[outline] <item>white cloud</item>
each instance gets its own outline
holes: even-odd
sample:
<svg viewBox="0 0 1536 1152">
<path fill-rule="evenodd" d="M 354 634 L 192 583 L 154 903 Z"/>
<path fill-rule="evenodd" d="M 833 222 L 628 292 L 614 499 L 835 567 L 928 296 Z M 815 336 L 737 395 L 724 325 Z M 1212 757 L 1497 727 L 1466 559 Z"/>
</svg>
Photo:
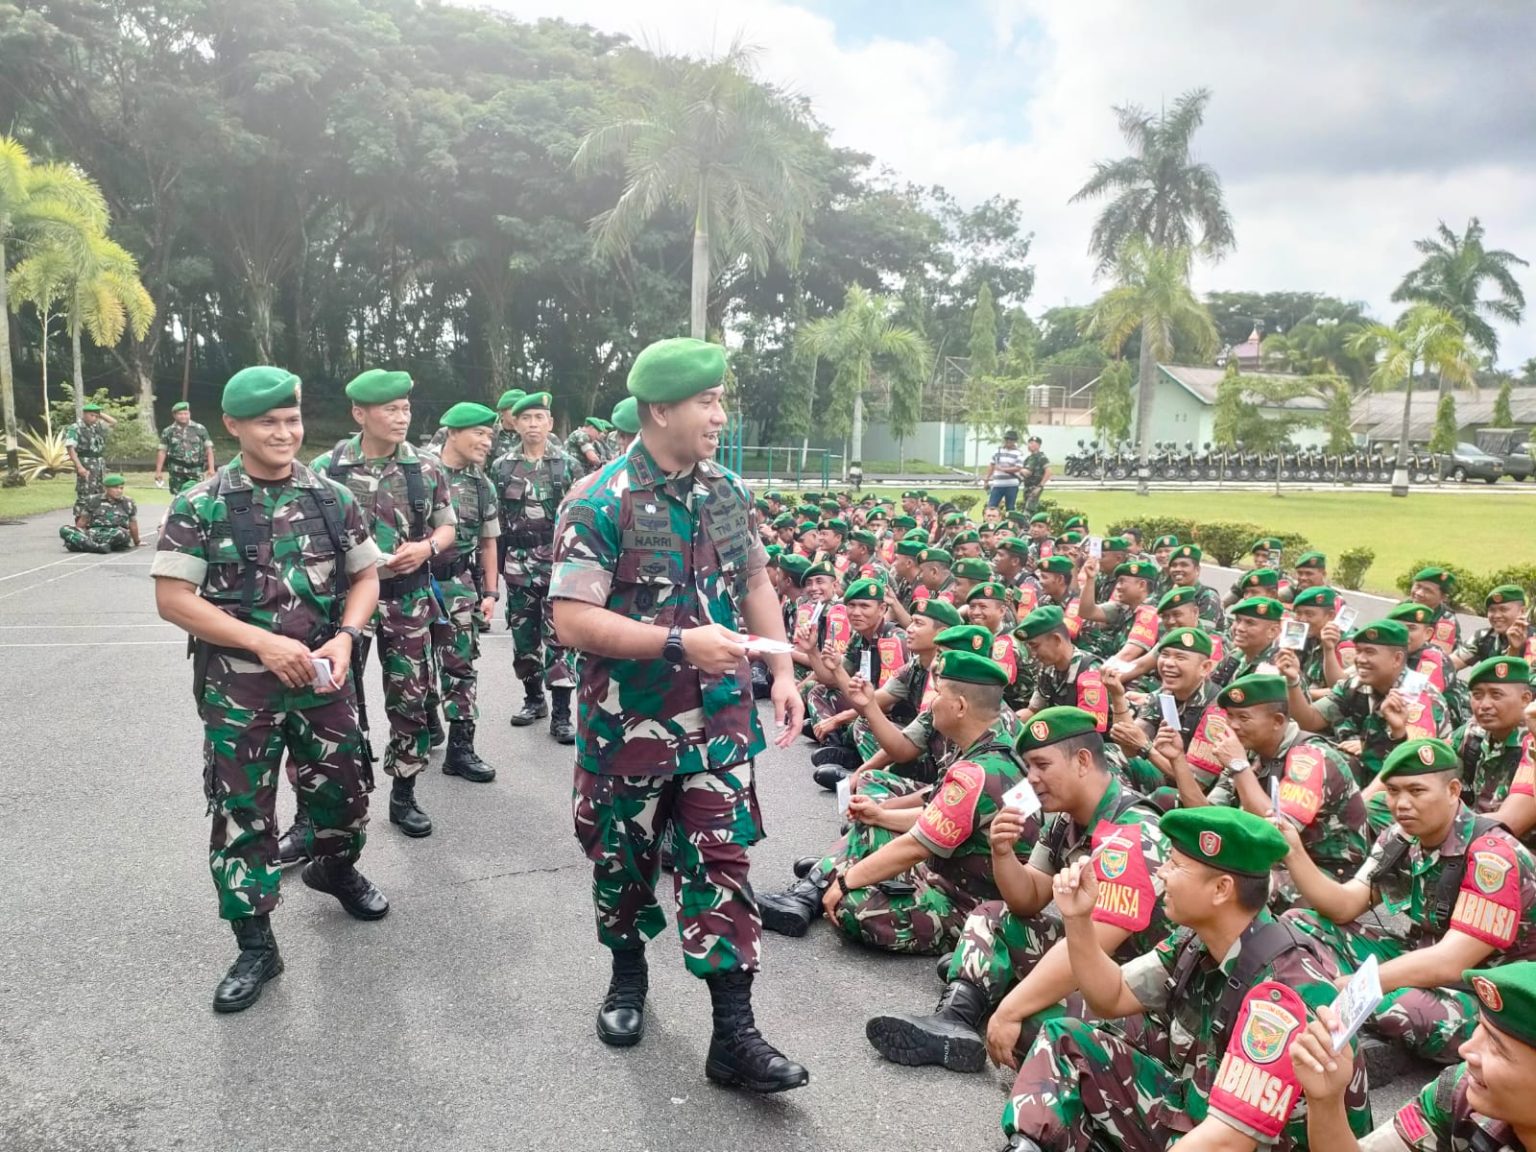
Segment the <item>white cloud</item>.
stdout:
<svg viewBox="0 0 1536 1152">
<path fill-rule="evenodd" d="M 1036 307 L 1089 300 L 1096 292 L 1086 245 L 1096 206 L 1066 203 L 1095 160 L 1123 152 L 1110 105 L 1135 101 L 1151 108 L 1193 86 L 1208 86 L 1215 94 L 1197 151 L 1222 173 L 1239 236 L 1236 254 L 1197 275 L 1200 288 L 1313 289 L 1367 302 L 1383 318 L 1396 314 L 1389 292 L 1417 257 L 1411 245 L 1443 218 L 1458 232 L 1471 214 L 1482 217 L 1491 243 L 1536 260 L 1536 76 L 1520 56 L 1536 28 L 1536 11 L 1513 5 L 1399 4 L 1384 0 L 1219 8 L 1189 0 L 1104 4 L 1033 0 L 980 0 L 971 14 L 935 7 L 932 34 L 903 40 L 778 0 L 500 0 L 495 6 L 524 17 L 559 16 L 676 50 L 717 51 L 739 34 L 761 48 L 764 74 L 807 95 L 839 144 L 865 150 L 906 179 L 943 184 L 968 203 L 999 193 L 1019 198 L 1035 237 Z M 1536 325 L 1504 330 L 1501 361 L 1508 366 L 1536 354 Z"/>
</svg>

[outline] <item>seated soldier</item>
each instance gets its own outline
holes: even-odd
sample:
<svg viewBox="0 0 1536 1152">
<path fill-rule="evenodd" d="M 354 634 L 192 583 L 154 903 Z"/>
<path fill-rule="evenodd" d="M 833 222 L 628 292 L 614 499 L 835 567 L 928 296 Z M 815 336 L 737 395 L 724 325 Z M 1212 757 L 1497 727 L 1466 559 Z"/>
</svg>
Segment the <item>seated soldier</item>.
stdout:
<svg viewBox="0 0 1536 1152">
<path fill-rule="evenodd" d="M 1197 789 L 1181 789 L 1181 806 L 1235 805 L 1261 816 L 1281 815 L 1297 827 L 1309 857 L 1322 871 L 1341 881 L 1354 876 L 1365 860 L 1368 845 L 1366 807 L 1346 757 L 1324 739 L 1304 732 L 1290 719 L 1287 687 L 1282 676 L 1260 674 L 1236 680 L 1219 694 L 1217 702 L 1224 709 L 1228 733 L 1214 749 L 1224 768 L 1215 786 L 1203 797 Z M 1299 895 L 1281 868 L 1276 873 L 1272 905 L 1278 912 L 1299 905 Z M 1176 749 L 1162 749 L 1171 758 Z"/>
<path fill-rule="evenodd" d="M 1203 552 L 1197 545 L 1184 544 L 1177 547 L 1170 553 L 1166 568 L 1169 589 L 1191 588 L 1194 592 L 1200 627 L 1209 633 L 1221 632 L 1225 625 L 1225 617 L 1220 595 L 1212 588 L 1200 582 Z"/>
<path fill-rule="evenodd" d="M 1363 626 L 1354 634 L 1355 660 L 1349 675 L 1337 683 L 1328 695 L 1314 702 L 1301 680 L 1299 660 L 1294 650 L 1280 650 L 1273 661 L 1288 683 L 1291 715 L 1303 729 L 1327 735 L 1352 759 L 1356 777 L 1368 799 L 1380 786 L 1374 780 L 1391 750 L 1405 741 L 1434 736 L 1444 739 L 1452 733 L 1443 699 L 1429 686 L 1416 699 L 1397 690 L 1406 672 L 1407 631 L 1400 623 L 1382 620 Z"/>
<path fill-rule="evenodd" d="M 1184 629 L 1205 630 L 1201 627 L 1195 588 L 1179 587 L 1165 592 L 1157 601 L 1158 633 L 1160 638 L 1175 630 Z M 1121 672 L 1121 680 L 1129 687 L 1140 681 L 1150 681 L 1149 687 L 1155 688 L 1158 644 L 1153 644 L 1147 651 L 1132 661 L 1130 667 Z M 1225 658 L 1226 648 L 1224 638 L 1218 633 L 1205 632 L 1211 642 L 1213 668 Z"/>
<path fill-rule="evenodd" d="M 966 529 L 955 534 L 951 542 L 955 558 L 957 562 L 963 559 L 984 559 L 984 550 L 982 540 L 979 532 L 973 529 Z"/>
<path fill-rule="evenodd" d="M 1009 683 L 1003 700 L 1007 709 L 1017 712 L 1026 705 L 1034 689 L 1039 668 L 1024 647 L 1006 627 L 1008 612 L 1008 589 L 1000 583 L 990 580 L 975 586 L 966 597 L 965 608 L 968 622 L 987 629 L 994 637 L 990 656 L 1009 672 Z"/>
<path fill-rule="evenodd" d="M 1454 653 L 1461 640 L 1459 619 L 1451 604 L 1451 598 L 1456 589 L 1456 576 L 1442 567 L 1428 567 L 1414 574 L 1408 598 L 1430 608 L 1434 614 L 1432 618 L 1433 632 L 1432 642 L 1449 654 Z"/>
<path fill-rule="evenodd" d="M 1235 680 L 1266 669 L 1264 665 L 1272 665 L 1277 651 L 1284 606 L 1272 596 L 1252 596 L 1232 606 L 1228 616 L 1229 653 L 1213 670 L 1210 679 L 1219 687 L 1224 687 Z"/>
<path fill-rule="evenodd" d="M 1294 570 L 1294 579 L 1291 583 L 1289 591 L 1282 589 L 1281 600 L 1294 603 L 1297 594 L 1304 590 L 1329 586 L 1329 579 L 1326 555 L 1317 551 L 1307 551 L 1297 558 Z"/>
<path fill-rule="evenodd" d="M 1156 605 L 1148 602 L 1157 576 L 1155 566 L 1136 561 L 1119 563 L 1111 572 L 1114 584 L 1113 598 L 1100 603 L 1095 590 L 1098 562 L 1091 557 L 1084 563 L 1081 594 L 1078 607 L 1080 617 L 1085 625 L 1078 638 L 1080 645 L 1104 659 L 1117 659 L 1130 663 L 1155 646 L 1158 628 Z"/>
<path fill-rule="evenodd" d="M 1069 555 L 1052 555 L 1042 560 L 1037 567 L 1037 575 L 1041 592 L 1036 606 L 1056 606 L 1062 609 L 1066 626 L 1075 641 L 1083 623 L 1079 616 L 1079 599 L 1074 589 L 1076 574 L 1076 565 Z"/>
<path fill-rule="evenodd" d="M 918 583 L 913 592 L 914 599 L 922 599 L 933 595 L 954 604 L 956 600 L 953 590 L 954 581 L 951 571 L 954 561 L 950 553 L 942 548 L 925 547 L 918 554 Z"/>
<path fill-rule="evenodd" d="M 983 559 L 972 557 L 955 559 L 951 570 L 953 579 L 949 589 L 951 601 L 958 606 L 965 604 L 967 596 L 978 584 L 990 581 L 992 573 L 990 564 Z"/>
<path fill-rule="evenodd" d="M 1485 598 L 1485 614 L 1489 624 L 1458 645 L 1452 658 L 1455 668 L 1462 669 L 1497 655 L 1508 655 L 1536 661 L 1536 637 L 1532 636 L 1526 616 L 1526 593 L 1518 583 L 1497 586 Z"/>
<path fill-rule="evenodd" d="M 1464 723 L 1467 713 L 1467 695 L 1465 686 L 1457 675 L 1451 656 L 1433 643 L 1434 629 L 1431 610 L 1424 605 L 1410 601 L 1394 605 L 1385 618 L 1403 624 L 1408 636 L 1406 668 L 1424 675 L 1445 701 L 1449 722 L 1454 729 Z"/>
<path fill-rule="evenodd" d="M 887 1060 L 908 1065 L 939 1064 L 953 1071 L 980 1072 L 990 1048 L 997 1062 L 1016 1067 L 1022 1027 L 1030 1021 L 1029 1040 L 1043 1018 L 1076 989 L 1058 918 L 1048 912 L 1054 875 L 1091 854 L 1101 889 L 1093 915 L 1094 929 L 1105 952 L 1127 959 L 1152 950 L 1170 931 L 1161 909 L 1161 882 L 1157 878 L 1167 846 L 1157 826 L 1158 813 L 1138 795 L 1124 788 L 1104 755 L 1104 743 L 1093 715 L 1069 706 L 1044 709 L 1023 728 L 1018 745 L 1030 782 L 1049 817 L 1024 863 L 1017 853 L 1027 818 L 1016 808 L 1005 808 L 992 822 L 990 836 L 994 874 L 1004 900 L 981 903 L 968 919 L 946 970 L 947 987 L 933 1015 L 884 1015 L 871 1018 L 865 1032 L 871 1043 Z M 995 1010 L 983 1040 L 983 1021 L 994 1004 Z"/>
<path fill-rule="evenodd" d="M 1006 672 L 986 655 L 986 639 L 977 635 L 975 650 L 948 649 L 938 660 L 938 686 L 931 713 L 935 729 L 960 750 L 938 783 L 928 791 L 926 807 L 883 807 L 877 817 L 867 796 L 858 807 L 850 800 L 850 832 L 832 853 L 787 891 L 758 897 L 765 929 L 787 935 L 802 936 L 813 919 L 824 911 L 835 926 L 852 940 L 886 951 L 935 955 L 953 946 L 967 915 L 982 901 L 999 898 L 993 877 L 987 827 L 1002 805 L 1002 796 L 1023 778 L 1022 766 L 1013 747 L 1014 728 L 1005 727 L 1000 718 Z M 881 818 L 896 835 L 877 847 L 853 831 L 868 818 Z"/>
<path fill-rule="evenodd" d="M 1196 628 L 1180 628 L 1167 633 L 1156 647 L 1159 692 L 1148 697 L 1134 714 L 1121 675 L 1111 670 L 1102 675 L 1111 700 L 1111 737 L 1129 760 L 1125 773 L 1131 785 L 1164 811 L 1177 807 L 1181 791 L 1204 794 L 1217 782 L 1223 765 L 1215 748 L 1227 732 L 1224 715 L 1217 702 L 1218 688 L 1208 680 L 1213 666 L 1211 637 Z M 1160 695 L 1171 696 L 1180 718 L 1179 736 L 1185 754 L 1173 762 L 1154 747 L 1154 739 L 1164 722 Z"/>
<path fill-rule="evenodd" d="M 1031 566 L 1030 547 L 1028 541 L 1012 536 L 1000 536 L 992 560 L 995 579 L 1008 587 L 1017 589 L 1026 594 L 1017 603 L 1020 614 L 1026 614 L 1034 608 L 1039 592 L 1038 585 L 1029 570 Z"/>
<path fill-rule="evenodd" d="M 1306 1149 L 1305 1119 L 1295 1111 L 1298 1090 L 1286 1051 L 1316 1009 L 1333 1001 L 1338 968 L 1331 955 L 1268 914 L 1269 871 L 1286 855 L 1286 842 L 1266 820 L 1240 809 L 1207 807 L 1166 814 L 1160 827 L 1170 846 L 1161 870 L 1165 915 L 1180 928 L 1149 952 L 1121 964 L 1103 950 L 1092 919 L 1098 888 L 1095 872 L 1082 860 L 1055 875 L 1052 892 L 1064 923 L 1070 964 L 1087 1011 L 1111 1023 L 1089 1022 L 1073 1013 L 1045 1022 L 1019 1069 L 1002 1122 L 1016 1152 L 1150 1152 L 1167 1148 L 1254 1152 L 1260 1145 Z M 1356 1056 L 1347 1102 L 1350 1129 L 1363 1134 L 1370 1126 L 1364 1060 Z"/>
<path fill-rule="evenodd" d="M 1348 1120 L 1343 1101 L 1350 1073 L 1344 1053 L 1335 1053 L 1331 1029 L 1342 1024 L 1330 1008 L 1324 1008 L 1290 1049 L 1292 1065 L 1307 1101 L 1307 1130 L 1311 1148 L 1333 1152 L 1528 1152 L 1536 1147 L 1536 1094 L 1530 1090 L 1536 1079 L 1536 963 L 1517 963 L 1495 968 L 1462 972 L 1462 980 L 1477 996 L 1479 1014 L 1476 1028 L 1458 1052 L 1463 1062 L 1447 1068 L 1390 1119 L 1359 1141 Z"/>
<path fill-rule="evenodd" d="M 103 490 L 100 494 L 81 498 L 74 506 L 74 524 L 61 526 L 59 533 L 67 551 L 102 554 L 141 546 L 138 527 L 136 503 L 124 494 L 124 477 L 114 473 L 103 477 Z"/>
<path fill-rule="evenodd" d="M 825 560 L 809 563 L 801 580 L 804 591 L 797 605 L 793 631 L 788 634 L 794 647 L 792 656 L 801 685 L 811 676 L 813 667 L 818 658 L 816 654 L 827 641 L 829 621 L 828 608 L 838 600 L 840 585 L 834 569 Z"/>
<path fill-rule="evenodd" d="M 848 575 L 853 578 L 879 579 L 883 585 L 888 577 L 888 568 L 877 556 L 880 541 L 874 532 L 863 528 L 850 530 L 845 550 L 848 563 Z"/>
<path fill-rule="evenodd" d="M 1228 596 L 1224 600 L 1224 606 L 1229 607 L 1244 599 L 1261 596 L 1279 600 L 1282 587 L 1289 593 L 1289 582 L 1284 579 L 1282 573 L 1267 563 L 1260 563 L 1257 567 L 1241 576 L 1232 586 Z"/>
<path fill-rule="evenodd" d="M 1381 772 L 1395 823 L 1377 837 L 1368 859 L 1353 879 L 1342 883 L 1323 873 L 1306 853 L 1296 828 L 1288 821 L 1277 822 L 1291 848 L 1285 859 L 1293 882 L 1315 911 L 1286 912 L 1288 922 L 1328 943 L 1351 972 L 1373 954 L 1379 959 L 1381 988 L 1388 994 L 1367 1027 L 1426 1059 L 1449 1064 L 1475 1024 L 1475 1000 L 1458 986 L 1463 969 L 1536 958 L 1536 860 L 1502 827 L 1472 811 L 1461 799 L 1460 760 L 1442 739 L 1408 741 L 1391 752 Z M 1406 911 L 1410 926 L 1406 935 L 1362 918 L 1384 899 L 1389 912 Z"/>
<path fill-rule="evenodd" d="M 1027 706 L 1019 711 L 1020 720 L 1028 720 L 1036 713 L 1049 708 L 1071 706 L 1082 709 L 1095 716 L 1098 731 L 1103 732 L 1108 728 L 1109 701 L 1102 676 L 1100 658 L 1078 648 L 1073 640 L 1062 609 L 1054 605 L 1037 608 L 1026 616 L 1013 635 L 1023 642 L 1037 671 L 1033 691 Z"/>
<path fill-rule="evenodd" d="M 887 584 L 887 607 L 892 620 L 899 626 L 906 628 L 911 610 L 911 606 L 916 603 L 916 590 L 919 584 L 919 562 L 917 558 L 927 547 L 920 541 L 903 539 L 895 542 L 891 561 L 890 578 Z"/>
<path fill-rule="evenodd" d="M 1300 671 L 1305 688 L 1314 700 L 1325 696 L 1346 673 L 1339 655 L 1340 630 L 1335 620 L 1342 598 L 1336 590 L 1325 586 L 1308 586 L 1298 590 L 1292 602 L 1293 615 L 1308 626 L 1307 640 L 1299 655 Z"/>
<path fill-rule="evenodd" d="M 833 722 L 847 707 L 847 701 L 842 697 L 837 672 L 840 666 L 847 676 L 859 675 L 878 689 L 907 663 L 906 634 L 884 617 L 885 588 L 878 581 L 860 578 L 852 581 L 843 595 L 841 606 L 851 634 L 845 640 L 829 634 L 821 647 L 812 651 L 811 676 L 805 683 L 806 712 L 813 739 L 820 744 L 832 740 L 857 760 L 850 743 L 838 737 L 844 725 Z"/>
<path fill-rule="evenodd" d="M 1490 815 L 1532 849 L 1536 827 L 1536 767 L 1533 763 L 1533 735 L 1526 723 L 1536 723 L 1530 712 L 1533 696 L 1530 664 L 1522 659 L 1496 656 L 1474 667 L 1469 675 L 1471 720 L 1455 732 L 1450 740 L 1461 762 L 1465 798 L 1476 813 Z"/>
</svg>

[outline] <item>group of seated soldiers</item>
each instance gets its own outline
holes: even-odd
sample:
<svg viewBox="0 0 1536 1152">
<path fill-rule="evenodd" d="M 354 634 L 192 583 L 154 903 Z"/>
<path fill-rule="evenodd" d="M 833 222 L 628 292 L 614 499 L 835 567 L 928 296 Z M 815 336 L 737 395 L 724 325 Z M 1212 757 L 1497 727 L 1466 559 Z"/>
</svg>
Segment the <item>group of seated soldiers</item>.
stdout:
<svg viewBox="0 0 1536 1152">
<path fill-rule="evenodd" d="M 1358 623 L 1316 551 L 1284 568 L 1280 540 L 1258 540 L 1252 567 L 1225 596 L 1202 582 L 1202 549 L 1168 535 L 1144 545 L 1132 528 L 1099 540 L 1083 520 L 989 510 L 983 525 L 916 490 L 895 506 L 842 494 L 795 505 L 775 491 L 759 500 L 760 521 L 803 687 L 815 782 L 839 793 L 842 833 L 796 863 L 789 887 L 759 897 L 765 928 L 795 938 L 823 916 L 850 940 L 893 953 L 936 955 L 944 989 L 932 1013 L 893 1008 L 867 1021 L 867 1040 L 889 1061 L 976 1073 L 990 1061 L 1017 1071 L 1001 1125 L 1015 1150 L 1308 1148 L 1346 1148 L 1343 1133 L 1369 1149 L 1520 1148 L 1536 1110 L 1518 1091 L 1502 1105 L 1478 1072 L 1485 1024 L 1536 1072 L 1536 1016 L 1513 1028 L 1514 1006 L 1536 1004 L 1536 796 L 1533 784 L 1532 644 L 1523 588 L 1503 585 L 1486 598 L 1487 626 L 1463 637 L 1446 569 L 1417 572 L 1409 601 Z M 1407 1052 L 1447 1067 L 1441 1079 L 1372 1136 L 1366 1069 L 1399 1069 Z M 1353 1046 L 1321 1058 L 1337 990 L 1372 956 L 1385 996 Z M 1504 1124 L 1506 1143 L 1469 1143 L 1475 1131 Z"/>
</svg>

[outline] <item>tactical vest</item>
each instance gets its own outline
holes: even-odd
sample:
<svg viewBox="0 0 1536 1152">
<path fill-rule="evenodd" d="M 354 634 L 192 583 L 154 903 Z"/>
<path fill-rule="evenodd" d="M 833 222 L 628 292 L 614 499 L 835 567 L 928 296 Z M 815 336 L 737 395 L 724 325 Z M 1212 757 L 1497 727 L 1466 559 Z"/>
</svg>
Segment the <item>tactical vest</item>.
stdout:
<svg viewBox="0 0 1536 1152">
<path fill-rule="evenodd" d="M 1158 814 L 1141 794 L 1124 788 L 1121 794 L 1109 812 L 1100 818 L 1111 823 L 1120 823 L 1123 816 L 1132 808 L 1140 805 L 1149 816 L 1155 818 Z M 1052 822 L 1052 827 L 1046 838 L 1046 846 L 1050 853 L 1053 861 L 1060 861 L 1072 823 L 1070 818 Z M 1086 830 L 1091 834 L 1092 828 Z"/>
<path fill-rule="evenodd" d="M 1467 852 L 1460 856 L 1451 858 L 1442 868 L 1437 881 L 1434 899 L 1429 908 L 1430 928 L 1436 932 L 1443 932 L 1450 922 L 1468 866 Z M 1399 831 L 1384 849 L 1376 875 L 1382 875 L 1396 868 L 1403 860 L 1410 848 L 1410 840 Z M 1474 815 L 1473 828 L 1468 840 L 1468 848 L 1479 837 L 1505 827 L 1492 816 Z"/>
<path fill-rule="evenodd" d="M 510 548 L 531 549 L 549 546 L 553 543 L 556 522 L 554 518 L 547 518 L 535 525 L 520 517 L 515 519 L 509 517 L 502 527 L 503 538 Z M 563 502 L 567 489 L 559 480 L 562 470 L 556 467 L 559 458 L 547 451 L 540 461 L 546 485 L 557 508 Z M 502 500 L 509 499 L 505 482 L 497 478 L 497 487 Z M 521 504 L 526 503 L 529 497 L 526 491 L 512 498 Z"/>
<path fill-rule="evenodd" d="M 427 519 L 430 509 L 430 505 L 419 457 L 395 460 L 403 472 L 406 480 L 407 498 L 411 519 L 410 540 L 425 539 Z M 329 479 L 349 488 L 348 480 L 352 471 L 360 465 L 355 462 L 349 463 L 339 459 L 351 440 L 343 439 L 332 448 L 326 470 Z"/>
</svg>

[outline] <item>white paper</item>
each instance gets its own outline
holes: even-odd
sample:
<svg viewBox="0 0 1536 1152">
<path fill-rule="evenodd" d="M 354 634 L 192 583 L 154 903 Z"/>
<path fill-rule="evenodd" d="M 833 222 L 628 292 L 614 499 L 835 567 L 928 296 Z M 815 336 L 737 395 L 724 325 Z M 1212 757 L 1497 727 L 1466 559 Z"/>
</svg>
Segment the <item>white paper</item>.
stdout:
<svg viewBox="0 0 1536 1152">
<path fill-rule="evenodd" d="M 1132 663 L 1121 659 L 1117 657 L 1112 657 L 1102 662 L 1103 669 L 1118 673 L 1124 673 L 1130 671 L 1134 666 Z"/>
<path fill-rule="evenodd" d="M 754 655 L 787 654 L 794 652 L 793 646 L 789 643 L 755 635 L 740 635 L 740 641 L 748 653 Z"/>
<path fill-rule="evenodd" d="M 865 681 L 872 683 L 873 679 L 872 654 L 866 647 L 860 654 L 858 675 Z"/>
<path fill-rule="evenodd" d="M 1298 619 L 1287 618 L 1283 620 L 1279 643 L 1280 648 L 1300 651 L 1305 647 L 1308 637 L 1308 626 L 1305 622 Z"/>
<path fill-rule="evenodd" d="M 312 685 L 316 688 L 330 688 L 334 686 L 334 682 L 331 663 L 328 658 L 311 656 L 313 675 Z"/>
<path fill-rule="evenodd" d="M 1174 697 L 1167 693 L 1158 693 L 1158 699 L 1163 720 L 1166 725 L 1176 731 L 1181 730 L 1181 722 L 1178 705 Z"/>
<path fill-rule="evenodd" d="M 1345 605 L 1337 611 L 1334 621 L 1341 633 L 1347 633 L 1353 626 L 1358 618 L 1358 612 L 1355 608 Z"/>
<path fill-rule="evenodd" d="M 1268 675 L 1275 675 L 1279 674 L 1279 667 L 1270 661 L 1261 661 L 1255 667 L 1255 672 L 1259 674 Z"/>
<path fill-rule="evenodd" d="M 1280 779 L 1278 774 L 1270 777 L 1270 791 L 1271 807 L 1273 812 L 1278 815 L 1280 811 Z"/>
<path fill-rule="evenodd" d="M 1097 559 L 1102 557 L 1103 547 L 1103 542 L 1101 538 L 1097 537 L 1089 537 L 1087 541 L 1087 550 L 1090 557 Z"/>
<path fill-rule="evenodd" d="M 1002 795 L 1003 805 L 1020 811 L 1026 818 L 1039 812 L 1042 806 L 1038 796 L 1026 778 Z"/>
<path fill-rule="evenodd" d="M 1426 674 L 1413 670 L 1408 670 L 1403 673 L 1402 679 L 1396 689 L 1406 700 L 1417 700 L 1429 686 L 1429 679 Z"/>
<path fill-rule="evenodd" d="M 836 795 L 839 814 L 846 817 L 850 807 L 852 782 L 850 777 L 846 777 L 838 781 L 836 788 Z"/>
<path fill-rule="evenodd" d="M 1370 955 L 1335 1000 L 1333 1008 L 1340 1022 L 1333 1032 L 1333 1051 L 1340 1052 L 1365 1022 L 1369 1019 L 1384 998 L 1379 977 L 1379 963 L 1376 955 Z"/>
</svg>

